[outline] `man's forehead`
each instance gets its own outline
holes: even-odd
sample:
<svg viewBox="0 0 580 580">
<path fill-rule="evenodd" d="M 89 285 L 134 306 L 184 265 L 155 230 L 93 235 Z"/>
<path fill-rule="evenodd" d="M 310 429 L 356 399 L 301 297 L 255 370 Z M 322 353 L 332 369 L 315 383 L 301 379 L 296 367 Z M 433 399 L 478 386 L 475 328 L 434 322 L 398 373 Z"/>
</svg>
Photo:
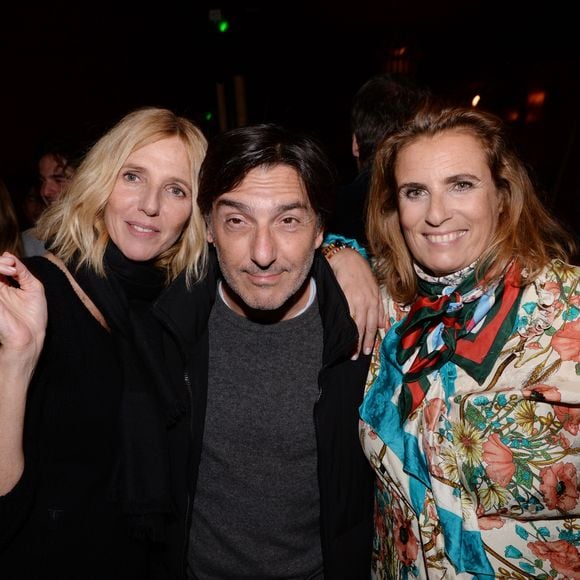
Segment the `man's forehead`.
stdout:
<svg viewBox="0 0 580 580">
<path fill-rule="evenodd" d="M 216 205 L 230 205 L 234 202 L 252 206 L 271 207 L 293 205 L 303 207 L 307 209 L 311 207 L 303 182 L 295 168 L 285 165 L 277 165 L 273 166 L 263 166 L 252 169 L 234 189 L 221 195 L 216 200 Z"/>
</svg>

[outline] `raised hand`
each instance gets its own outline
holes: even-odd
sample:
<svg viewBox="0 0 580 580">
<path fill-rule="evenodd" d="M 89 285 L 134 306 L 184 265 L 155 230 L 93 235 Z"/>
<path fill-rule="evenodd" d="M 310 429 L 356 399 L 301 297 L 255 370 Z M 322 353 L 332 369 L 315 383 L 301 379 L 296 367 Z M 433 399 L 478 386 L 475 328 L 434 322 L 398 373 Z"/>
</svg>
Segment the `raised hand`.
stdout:
<svg viewBox="0 0 580 580">
<path fill-rule="evenodd" d="M 0 258 L 0 356 L 12 355 L 33 358 L 35 363 L 42 349 L 47 320 L 47 306 L 43 286 L 15 256 L 6 252 Z"/>
<path fill-rule="evenodd" d="M 9 492 L 19 480 L 24 469 L 24 457 L 22 447 L 22 436 L 28 386 L 42 349 L 47 321 L 47 307 L 43 286 L 16 257 L 8 253 L 0 255 L 0 496 Z"/>
</svg>

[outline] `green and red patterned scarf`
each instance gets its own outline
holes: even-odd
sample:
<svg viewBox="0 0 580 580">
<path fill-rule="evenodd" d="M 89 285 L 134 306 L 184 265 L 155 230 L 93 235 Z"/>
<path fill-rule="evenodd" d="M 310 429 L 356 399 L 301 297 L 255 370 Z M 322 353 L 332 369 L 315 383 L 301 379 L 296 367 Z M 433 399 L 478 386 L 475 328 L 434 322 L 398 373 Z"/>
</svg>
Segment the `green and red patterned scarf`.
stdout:
<svg viewBox="0 0 580 580">
<path fill-rule="evenodd" d="M 451 361 L 461 367 L 481 385 L 491 370 L 514 327 L 521 291 L 519 286 L 520 268 L 513 262 L 502 277 L 490 283 L 476 280 L 476 271 L 473 265 L 463 271 L 464 275 L 456 286 L 434 281 L 416 267 L 420 294 L 397 331 L 401 338 L 397 348 L 397 360 L 403 370 L 403 384 L 399 402 L 399 409 L 402 422 L 420 405 L 430 385 L 428 375 L 441 368 L 446 362 Z"/>
</svg>

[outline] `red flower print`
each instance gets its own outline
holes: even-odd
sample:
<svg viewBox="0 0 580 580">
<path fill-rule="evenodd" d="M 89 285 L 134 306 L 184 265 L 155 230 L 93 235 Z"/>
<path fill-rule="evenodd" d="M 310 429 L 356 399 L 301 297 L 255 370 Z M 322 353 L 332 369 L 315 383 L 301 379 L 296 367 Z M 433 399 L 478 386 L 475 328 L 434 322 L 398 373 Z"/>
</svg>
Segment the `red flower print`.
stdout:
<svg viewBox="0 0 580 580">
<path fill-rule="evenodd" d="M 568 324 L 554 334 L 551 345 L 558 353 L 563 361 L 569 361 L 580 362 L 580 319 Z"/>
<path fill-rule="evenodd" d="M 400 508 L 394 507 L 394 528 L 393 532 L 394 536 L 395 544 L 399 560 L 406 566 L 412 565 L 418 554 L 418 543 L 409 521 L 404 516 Z"/>
<path fill-rule="evenodd" d="M 563 574 L 565 579 L 580 578 L 580 555 L 577 549 L 568 542 L 562 540 L 558 540 L 553 542 L 532 542 L 528 543 L 528 547 L 536 557 L 542 560 L 548 559 L 553 567 L 559 574 Z"/>
<path fill-rule="evenodd" d="M 526 397 L 536 401 L 542 401 L 559 402 L 561 399 L 561 395 L 559 391 L 556 387 L 543 384 L 536 384 L 531 388 L 525 387 L 527 388 L 522 389 L 522 394 Z"/>
<path fill-rule="evenodd" d="M 549 509 L 557 509 L 564 512 L 573 510 L 576 506 L 578 500 L 577 479 L 575 466 L 571 463 L 557 463 L 555 465 L 542 469 L 539 474 L 542 481 L 540 488 Z"/>
<path fill-rule="evenodd" d="M 445 405 L 444 401 L 440 398 L 434 398 L 426 403 L 424 411 L 424 421 L 429 431 L 434 431 L 439 419 L 442 410 L 445 409 Z"/>
<path fill-rule="evenodd" d="M 577 435 L 578 433 L 580 421 L 580 409 L 573 407 L 554 405 L 554 411 L 558 419 L 562 424 L 563 429 L 564 429 L 573 435 Z"/>
<path fill-rule="evenodd" d="M 483 445 L 483 459 L 487 464 L 485 471 L 491 479 L 502 487 L 506 487 L 511 480 L 515 472 L 516 467 L 513 461 L 513 454 L 509 447 L 502 443 L 498 434 L 494 432 Z"/>
<path fill-rule="evenodd" d="M 479 517 L 478 520 L 479 527 L 481 530 L 485 530 L 498 529 L 503 527 L 505 521 L 501 517 L 496 515 L 497 516 L 489 516 Z"/>
</svg>

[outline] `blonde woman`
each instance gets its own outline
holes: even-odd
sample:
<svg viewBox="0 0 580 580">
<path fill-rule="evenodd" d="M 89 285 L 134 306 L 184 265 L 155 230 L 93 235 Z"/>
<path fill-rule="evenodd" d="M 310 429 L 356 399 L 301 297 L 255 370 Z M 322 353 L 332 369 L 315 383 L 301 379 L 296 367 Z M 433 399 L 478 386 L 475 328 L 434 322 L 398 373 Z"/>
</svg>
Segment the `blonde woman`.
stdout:
<svg viewBox="0 0 580 580">
<path fill-rule="evenodd" d="M 140 538 L 163 539 L 165 525 L 174 519 L 170 485 L 169 438 L 166 427 L 181 419 L 186 392 L 179 392 L 167 371 L 163 356 L 162 323 L 152 315 L 151 307 L 169 283 L 181 274 L 190 286 L 200 279 L 206 268 L 205 229 L 196 203 L 197 175 L 206 150 L 206 139 L 194 125 L 164 109 L 146 108 L 129 114 L 95 144 L 73 177 L 68 195 L 46 211 L 37 227 L 53 253 L 27 260 L 28 271 L 21 263 L 4 256 L 10 273 L 20 285 L 20 291 L 2 284 L 4 326 L 0 332 L 0 364 L 3 380 L 0 390 L 0 564 L 3 578 L 148 578 L 150 549 Z M 42 347 L 46 314 L 40 301 L 28 301 L 10 327 L 6 309 L 23 301 L 26 294 L 41 297 L 44 290 L 48 307 L 48 323 Z M 29 385 L 36 357 L 43 350 Z"/>
</svg>

